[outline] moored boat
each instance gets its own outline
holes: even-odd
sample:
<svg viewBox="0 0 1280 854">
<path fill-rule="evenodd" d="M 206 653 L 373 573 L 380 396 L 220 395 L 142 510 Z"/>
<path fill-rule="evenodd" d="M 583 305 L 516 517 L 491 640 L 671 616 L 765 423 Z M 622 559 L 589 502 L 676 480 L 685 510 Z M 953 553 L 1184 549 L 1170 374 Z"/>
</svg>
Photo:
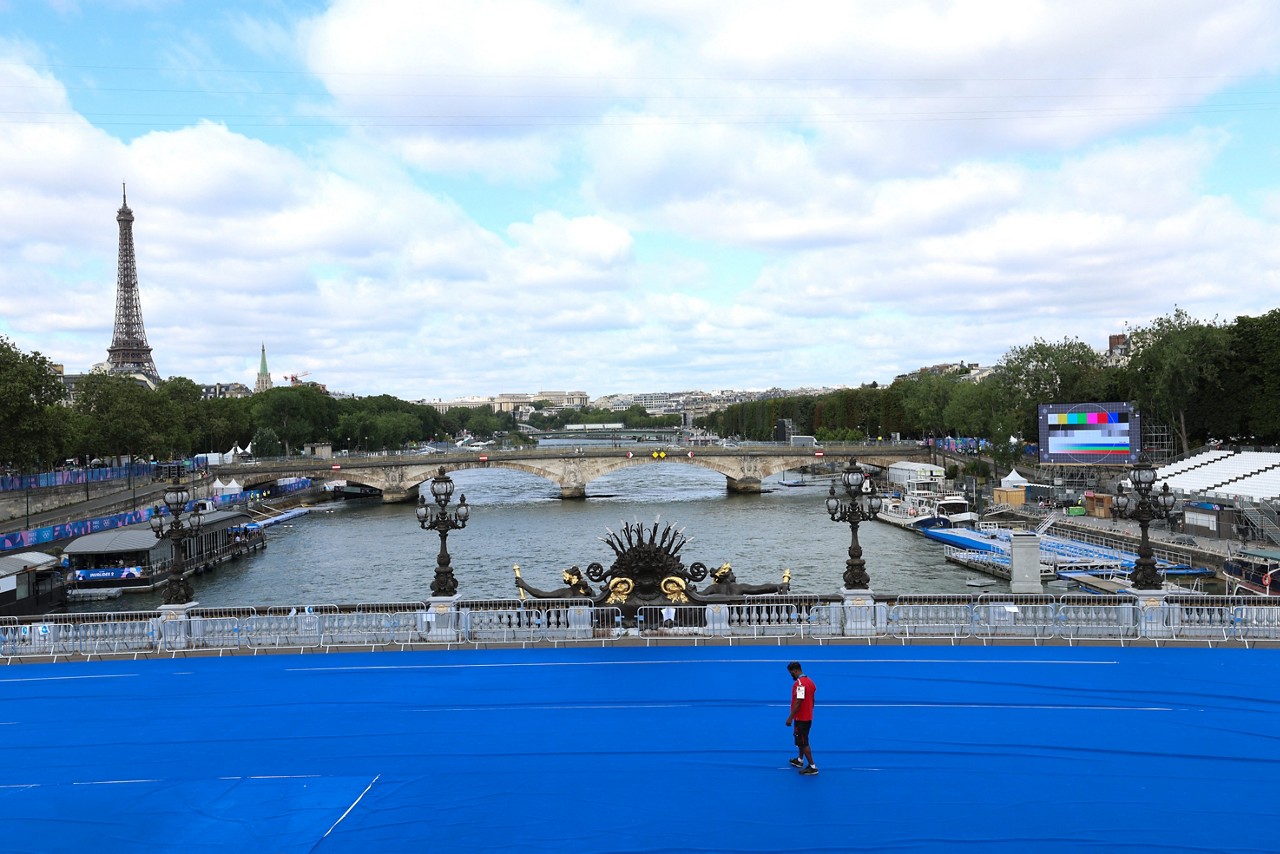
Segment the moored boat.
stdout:
<svg viewBox="0 0 1280 854">
<path fill-rule="evenodd" d="M 1229 585 L 1236 592 L 1242 589 L 1258 595 L 1267 596 L 1280 595 L 1280 549 L 1245 548 L 1230 556 L 1224 561 L 1222 571 Z"/>
<path fill-rule="evenodd" d="M 901 492 L 889 494 L 884 500 L 882 508 L 876 519 L 919 532 L 936 528 L 972 528 L 976 523 L 979 517 L 970 510 L 969 502 L 962 494 L 938 491 L 936 482 L 928 481 L 913 481 Z"/>
<path fill-rule="evenodd" d="M 173 548 L 171 539 L 158 539 L 149 526 L 135 525 L 84 535 L 70 542 L 64 550 L 66 583 L 77 589 L 119 588 L 127 592 L 139 592 L 151 590 L 167 582 L 172 568 Z M 187 541 L 184 567 L 188 574 L 202 571 L 222 561 L 266 546 L 260 526 L 253 524 L 249 514 L 239 510 L 215 510 L 203 514 L 200 531 Z"/>
</svg>

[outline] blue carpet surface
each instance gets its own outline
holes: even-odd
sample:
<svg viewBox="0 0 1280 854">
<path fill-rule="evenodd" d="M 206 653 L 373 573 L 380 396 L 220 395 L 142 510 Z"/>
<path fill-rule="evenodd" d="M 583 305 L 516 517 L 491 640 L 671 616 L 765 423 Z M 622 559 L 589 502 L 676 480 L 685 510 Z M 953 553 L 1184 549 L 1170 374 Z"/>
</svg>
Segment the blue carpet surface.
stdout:
<svg viewBox="0 0 1280 854">
<path fill-rule="evenodd" d="M 1280 776 L 1280 653 L 1254 649 L 827 647 L 688 647 L 308 655 L 21 665 L 0 669 L 0 851 L 142 850 L 311 852 L 402 851 L 1031 851 L 1276 851 L 1280 808 L 1271 794 Z M 794 752 L 786 722 L 790 659 L 799 658 L 818 687 L 812 743 L 821 775 L 801 778 L 786 762 Z"/>
</svg>

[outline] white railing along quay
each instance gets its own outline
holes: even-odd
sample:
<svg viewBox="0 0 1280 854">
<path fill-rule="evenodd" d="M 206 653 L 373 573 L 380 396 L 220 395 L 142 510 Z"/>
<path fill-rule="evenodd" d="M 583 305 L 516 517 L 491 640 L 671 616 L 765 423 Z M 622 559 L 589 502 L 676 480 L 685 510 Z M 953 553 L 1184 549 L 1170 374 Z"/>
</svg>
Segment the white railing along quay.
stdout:
<svg viewBox="0 0 1280 854">
<path fill-rule="evenodd" d="M 617 608 L 596 606 L 589 600 L 462 600 L 446 603 L 386 603 L 344 607 L 326 605 L 269 607 L 264 613 L 252 608 L 192 609 L 184 615 L 157 611 L 57 615 L 23 621 L 13 617 L 0 618 L 0 662 L 13 663 L 81 658 L 243 654 L 359 649 L 464 648 L 486 645 L 595 644 L 730 641 L 904 643 L 1128 643 L 1226 645 L 1280 644 L 1280 597 L 1177 595 L 1162 596 L 1025 595 L 985 593 L 972 595 L 910 595 L 879 603 L 868 597 L 837 601 L 804 596 L 750 597 L 738 602 L 643 607 L 629 619 Z"/>
</svg>

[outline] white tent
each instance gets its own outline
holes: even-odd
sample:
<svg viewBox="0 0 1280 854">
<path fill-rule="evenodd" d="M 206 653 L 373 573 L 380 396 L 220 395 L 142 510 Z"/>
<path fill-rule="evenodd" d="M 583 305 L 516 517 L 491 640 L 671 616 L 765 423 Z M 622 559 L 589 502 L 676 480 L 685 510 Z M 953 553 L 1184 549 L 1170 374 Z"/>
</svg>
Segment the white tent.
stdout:
<svg viewBox="0 0 1280 854">
<path fill-rule="evenodd" d="M 1029 481 L 1014 468 L 1010 473 L 1001 480 L 1001 488 L 1015 488 L 1028 485 Z"/>
<path fill-rule="evenodd" d="M 211 492 L 216 495 L 233 495 L 241 492 L 244 489 L 233 479 L 224 485 L 218 478 L 210 487 Z"/>
</svg>

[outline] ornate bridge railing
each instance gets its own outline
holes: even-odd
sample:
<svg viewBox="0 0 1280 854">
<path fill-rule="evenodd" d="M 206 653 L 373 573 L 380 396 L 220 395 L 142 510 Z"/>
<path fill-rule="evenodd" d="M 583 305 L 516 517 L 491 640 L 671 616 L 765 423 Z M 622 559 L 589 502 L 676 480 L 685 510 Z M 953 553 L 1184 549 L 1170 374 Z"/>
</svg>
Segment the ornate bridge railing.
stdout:
<svg viewBox="0 0 1280 854">
<path fill-rule="evenodd" d="M 1239 645 L 1280 644 L 1280 599 L 1232 596 L 1173 596 L 1157 599 L 1070 594 L 1061 596 L 987 593 L 975 595 L 901 596 L 886 602 L 811 596 L 755 596 L 732 602 L 640 608 L 632 622 L 617 608 L 597 606 L 587 599 L 501 600 L 461 600 L 447 604 L 422 602 L 229 608 L 196 608 L 179 617 L 157 611 L 69 614 L 29 619 L 0 617 L 0 661 L 7 663 L 105 657 L 146 657 L 200 654 L 256 654 L 269 651 L 388 650 L 477 647 L 484 645 L 597 644 L 601 645 L 715 641 L 774 641 L 778 643 L 1058 643 Z"/>
</svg>

